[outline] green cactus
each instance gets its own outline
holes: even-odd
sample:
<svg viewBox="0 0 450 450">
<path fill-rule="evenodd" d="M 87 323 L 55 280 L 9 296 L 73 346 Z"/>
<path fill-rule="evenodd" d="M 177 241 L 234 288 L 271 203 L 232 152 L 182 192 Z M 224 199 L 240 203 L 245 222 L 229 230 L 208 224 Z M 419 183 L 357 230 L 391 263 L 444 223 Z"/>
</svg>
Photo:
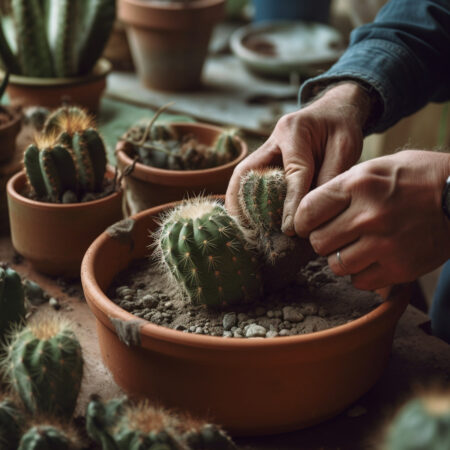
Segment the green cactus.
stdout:
<svg viewBox="0 0 450 450">
<path fill-rule="evenodd" d="M 62 426 L 54 424 L 45 424 L 35 425 L 29 428 L 23 435 L 19 444 L 18 450 L 76 450 L 81 448 L 81 447 L 75 434 L 72 430 Z"/>
<path fill-rule="evenodd" d="M 450 448 L 450 396 L 447 394 L 440 394 L 430 395 L 423 397 L 415 398 L 408 402 L 400 411 L 393 421 L 388 430 L 387 439 L 385 447 L 386 450 L 446 450 Z"/>
<path fill-rule="evenodd" d="M 226 130 L 220 134 L 213 145 L 214 151 L 212 156 L 214 160 L 212 165 L 217 166 L 228 163 L 234 159 L 239 155 L 240 149 L 240 145 L 236 139 L 237 133 L 237 129 L 232 129 L 230 130 Z"/>
<path fill-rule="evenodd" d="M 0 58 L 5 68 L 9 69 L 12 73 L 32 77 L 71 77 L 85 74 L 90 72 L 101 55 L 106 45 L 114 24 L 116 5 L 116 0 L 92 0 L 88 1 L 60 0 L 12 0 L 11 7 L 15 30 L 15 45 L 11 46 L 6 38 L 2 26 L 0 26 Z M 17 47 L 17 54 L 10 48 Z"/>
<path fill-rule="evenodd" d="M 220 203 L 206 199 L 199 198 L 187 201 L 171 210 L 163 219 L 157 240 L 157 254 L 169 278 L 177 283 L 183 293 L 195 304 L 205 304 L 211 306 L 218 306 L 246 300 L 253 300 L 261 294 L 261 284 L 258 261 L 245 238 L 242 230 L 235 220 L 229 215 Z"/>
<path fill-rule="evenodd" d="M 236 446 L 229 436 L 219 427 L 215 425 L 192 419 L 190 416 L 186 415 L 184 417 L 180 417 L 177 424 L 175 426 L 176 432 L 182 442 L 191 450 L 207 450 L 211 449 L 220 450 L 235 450 Z"/>
<path fill-rule="evenodd" d="M 83 360 L 80 344 L 67 322 L 54 315 L 44 315 L 35 318 L 24 328 L 16 332 L 12 337 L 7 349 L 7 356 L 2 363 L 8 383 L 21 399 L 29 412 L 33 414 L 40 412 L 70 418 L 75 408 L 83 373 Z"/>
<path fill-rule="evenodd" d="M 36 139 L 36 144 L 28 147 L 24 155 L 24 165 L 29 182 L 39 198 L 49 198 L 52 202 L 65 201 L 72 202 L 79 190 L 83 193 L 102 191 L 107 162 L 105 146 L 99 134 L 92 126 L 92 118 L 81 109 L 76 107 L 64 107 L 58 109 L 48 117 L 42 133 Z M 72 195 L 66 195 L 67 191 Z"/>
<path fill-rule="evenodd" d="M 12 269 L 0 267 L 0 341 L 2 341 L 6 332 L 8 332 L 13 325 L 19 323 L 25 319 L 26 309 L 25 311 L 24 291 L 21 279 L 18 273 Z"/>
<path fill-rule="evenodd" d="M 11 399 L 0 395 L 0 448 L 3 450 L 17 450 L 22 432 L 23 423 L 24 419 L 23 414 L 21 411 Z"/>
</svg>

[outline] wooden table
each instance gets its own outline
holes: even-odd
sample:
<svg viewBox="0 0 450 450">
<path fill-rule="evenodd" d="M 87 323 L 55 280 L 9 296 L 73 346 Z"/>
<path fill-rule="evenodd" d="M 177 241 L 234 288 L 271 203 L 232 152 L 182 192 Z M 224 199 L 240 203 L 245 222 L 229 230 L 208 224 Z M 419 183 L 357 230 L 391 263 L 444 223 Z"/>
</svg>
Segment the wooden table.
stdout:
<svg viewBox="0 0 450 450">
<path fill-rule="evenodd" d="M 242 449 L 269 450 L 286 450 L 290 449 L 319 450 L 355 449 L 360 450 L 379 448 L 380 437 L 385 425 L 401 403 L 408 398 L 417 386 L 428 386 L 438 384 L 448 384 L 450 376 L 450 348 L 446 343 L 426 333 L 428 317 L 414 307 L 409 306 L 399 323 L 395 337 L 392 355 L 387 368 L 380 380 L 368 393 L 346 411 L 333 419 L 311 428 L 288 434 L 251 438 L 239 438 L 238 443 Z M 79 399 L 76 414 L 84 413 L 90 394 L 95 393 L 107 398 L 123 393 L 102 363 L 95 328 L 95 319 L 83 298 L 79 279 L 68 283 L 60 279 L 53 279 L 36 273 L 27 262 L 16 257 L 8 236 L 2 236 L 0 240 L 0 260 L 8 262 L 23 275 L 37 282 L 52 296 L 59 300 L 61 308 L 58 312 L 73 321 L 76 332 L 81 342 L 86 363 L 85 377 Z M 51 309 L 47 303 L 36 309 Z"/>
</svg>

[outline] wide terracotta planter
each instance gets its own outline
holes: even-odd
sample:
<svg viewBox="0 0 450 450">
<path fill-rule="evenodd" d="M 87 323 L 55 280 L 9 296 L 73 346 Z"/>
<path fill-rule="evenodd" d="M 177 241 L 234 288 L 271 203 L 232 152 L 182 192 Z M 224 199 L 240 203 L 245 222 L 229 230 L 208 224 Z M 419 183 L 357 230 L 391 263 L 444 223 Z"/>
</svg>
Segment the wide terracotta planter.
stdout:
<svg viewBox="0 0 450 450">
<path fill-rule="evenodd" d="M 36 270 L 44 274 L 66 276 L 79 276 L 81 262 L 85 252 L 94 239 L 109 226 L 122 218 L 122 192 L 118 191 L 104 198 L 84 203 L 68 204 L 59 204 L 40 202 L 29 199 L 21 194 L 26 186 L 27 181 L 25 173 L 21 171 L 12 177 L 7 184 L 7 195 L 12 243 L 14 248 L 31 263 Z M 114 171 L 109 167 L 107 174 L 111 179 L 114 175 Z"/>
<path fill-rule="evenodd" d="M 408 303 L 409 293 L 406 288 L 398 290 L 372 312 L 350 323 L 331 329 L 306 335 L 271 338 L 238 339 L 189 334 L 156 325 L 138 318 L 123 310 L 110 300 L 105 293 L 116 275 L 134 260 L 149 256 L 150 232 L 155 230 L 158 216 L 167 209 L 168 204 L 139 213 L 133 217 L 134 224 L 129 235 L 116 239 L 105 233 L 98 237 L 87 251 L 82 263 L 81 278 L 86 299 L 96 318 L 98 336 L 102 357 L 118 385 L 132 396 L 160 402 L 166 406 L 190 411 L 222 425 L 234 435 L 261 435 L 291 431 L 318 423 L 338 414 L 371 388 L 380 376 L 388 361 L 396 324 Z"/>
<path fill-rule="evenodd" d="M 242 139 L 237 138 L 241 148 L 239 156 L 228 163 L 214 168 L 198 170 L 167 170 L 136 163 L 134 170 L 126 179 L 127 201 L 131 214 L 162 204 L 180 200 L 186 197 L 203 193 L 208 194 L 225 194 L 229 180 L 236 165 L 248 155 L 248 146 Z M 169 124 L 177 130 L 179 135 L 192 134 L 202 143 L 210 145 L 214 142 L 220 133 L 224 131 L 223 128 L 201 123 L 179 123 Z M 132 146 L 124 141 L 119 141 L 116 148 L 117 162 L 119 167 L 122 172 L 133 163 Z"/>
<path fill-rule="evenodd" d="M 182 90 L 195 88 L 200 85 L 202 69 L 208 50 L 208 46 L 213 28 L 225 16 L 225 0 L 201 0 L 185 2 L 181 0 L 176 2 L 131 0 L 118 0 L 118 17 L 125 25 L 134 63 L 142 83 L 151 88 L 166 90 Z"/>
<path fill-rule="evenodd" d="M 51 109 L 56 108 L 67 102 L 81 106 L 87 109 L 92 113 L 97 113 L 101 97 L 106 87 L 106 78 L 112 68 L 111 64 L 105 59 L 99 59 L 91 74 L 79 77 L 61 78 L 40 78 L 28 77 L 17 75 L 11 75 L 7 90 L 8 95 L 12 104 L 23 107 L 40 105 Z"/>
</svg>

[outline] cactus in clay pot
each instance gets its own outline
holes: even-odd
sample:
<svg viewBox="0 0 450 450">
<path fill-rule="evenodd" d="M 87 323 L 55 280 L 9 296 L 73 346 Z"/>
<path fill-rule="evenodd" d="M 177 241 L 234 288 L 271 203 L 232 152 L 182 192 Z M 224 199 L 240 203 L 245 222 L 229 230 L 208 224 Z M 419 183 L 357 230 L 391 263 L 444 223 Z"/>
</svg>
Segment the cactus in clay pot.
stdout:
<svg viewBox="0 0 450 450">
<path fill-rule="evenodd" d="M 206 199 L 198 198 L 187 201 L 168 212 L 163 219 L 156 241 L 157 255 L 163 269 L 193 304 L 204 304 L 210 306 L 219 306 L 257 298 L 261 293 L 261 283 L 259 269 L 259 263 L 240 226 L 226 211 L 219 202 Z"/>
<path fill-rule="evenodd" d="M 82 446 L 77 435 L 71 427 L 67 425 L 63 425 L 58 423 L 53 420 L 42 420 L 37 424 L 31 425 L 21 438 L 19 445 L 17 450 L 80 450 Z"/>
<path fill-rule="evenodd" d="M 72 203 L 78 201 L 79 193 L 83 194 L 102 191 L 107 162 L 105 146 L 101 137 L 93 125 L 92 118 L 82 109 L 75 107 L 61 107 L 48 117 L 42 132 L 36 136 L 35 143 L 28 147 L 24 155 L 24 166 L 29 183 L 38 197 L 48 199 L 54 202 Z"/>
<path fill-rule="evenodd" d="M 13 391 L 17 393 L 28 411 L 32 414 L 43 413 L 70 418 L 75 408 L 83 373 L 83 361 L 80 343 L 67 322 L 55 315 L 47 315 L 34 316 L 27 326 L 15 332 L 6 348 L 7 355 L 2 364 L 6 379 Z"/>
<path fill-rule="evenodd" d="M 241 147 L 236 139 L 237 130 L 226 130 L 220 134 L 212 145 L 206 145 L 200 142 L 191 134 L 180 136 L 174 127 L 163 121 L 157 122 L 158 116 L 170 105 L 166 105 L 158 110 L 147 125 L 139 124 L 132 127 L 126 132 L 122 139 L 132 146 L 143 164 L 155 167 L 171 170 L 199 170 L 218 166 L 228 163 L 237 157 Z"/>
<path fill-rule="evenodd" d="M 434 393 L 412 399 L 401 409 L 389 427 L 386 441 L 385 450 L 442 450 L 450 448 L 450 394 Z"/>
<path fill-rule="evenodd" d="M 22 435 L 22 430 L 24 419 L 22 411 L 11 398 L 4 396 L 0 394 L 0 448 L 3 450 L 17 450 L 21 435 Z"/>
<path fill-rule="evenodd" d="M 0 267 L 0 340 L 2 340 L 10 328 L 24 320 L 26 312 L 25 305 L 24 291 L 21 279 L 18 273 L 12 269 Z"/>
<path fill-rule="evenodd" d="M 11 0 L 11 15 L 13 20 L 15 43 L 11 45 L 4 30 L 4 21 L 0 27 L 0 59 L 4 67 L 8 68 L 12 73 L 30 77 L 71 77 L 88 73 L 92 70 L 96 62 L 100 57 L 114 25 L 116 4 L 115 0 L 91 0 L 87 2 L 68 0 Z"/>
</svg>

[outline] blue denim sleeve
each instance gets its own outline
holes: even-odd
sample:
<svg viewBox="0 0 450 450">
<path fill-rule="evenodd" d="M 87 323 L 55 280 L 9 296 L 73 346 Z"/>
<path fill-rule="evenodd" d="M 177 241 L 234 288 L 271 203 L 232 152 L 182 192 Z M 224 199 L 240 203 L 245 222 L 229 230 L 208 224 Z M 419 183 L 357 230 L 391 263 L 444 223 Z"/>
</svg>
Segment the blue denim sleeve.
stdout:
<svg viewBox="0 0 450 450">
<path fill-rule="evenodd" d="M 372 86 L 378 93 L 382 101 L 383 111 L 376 122 L 366 134 L 384 131 L 402 118 L 413 113 L 430 101 L 440 102 L 450 99 L 450 0 L 390 0 L 380 11 L 374 22 L 355 29 L 352 33 L 349 47 L 335 65 L 326 72 L 314 78 L 308 80 L 301 86 L 299 96 L 302 105 L 313 97 L 316 86 L 323 86 L 342 79 L 360 80 Z"/>
</svg>

